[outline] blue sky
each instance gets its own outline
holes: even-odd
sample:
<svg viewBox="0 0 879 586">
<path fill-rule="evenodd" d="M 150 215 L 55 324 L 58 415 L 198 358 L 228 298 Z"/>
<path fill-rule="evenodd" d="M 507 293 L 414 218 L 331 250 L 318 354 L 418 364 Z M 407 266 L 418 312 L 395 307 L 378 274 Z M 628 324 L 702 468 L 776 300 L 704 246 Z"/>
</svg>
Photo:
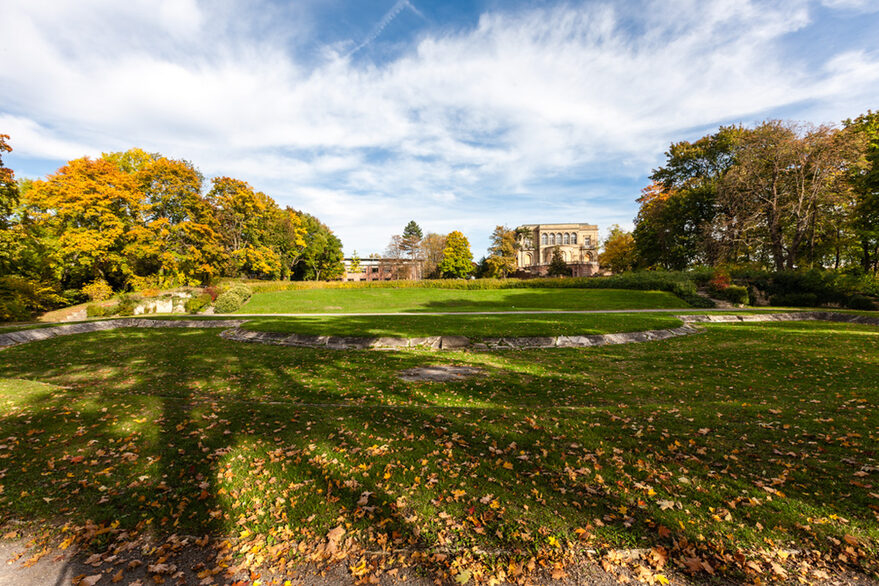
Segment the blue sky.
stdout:
<svg viewBox="0 0 879 586">
<path fill-rule="evenodd" d="M 631 226 L 639 192 L 671 141 L 697 138 L 724 124 L 783 118 L 833 124 L 879 105 L 879 0 L 795 0 L 531 1 L 319 0 L 281 1 L 113 0 L 0 0 L 0 133 L 10 134 L 14 151 L 4 159 L 20 176 L 43 177 L 71 158 L 137 147 L 192 161 L 207 177 L 226 175 L 244 179 L 280 202 L 316 214 L 339 234 L 348 253 L 380 252 L 411 218 L 429 232 L 464 231 L 478 259 L 484 252 L 494 225 L 572 221 Z"/>
</svg>

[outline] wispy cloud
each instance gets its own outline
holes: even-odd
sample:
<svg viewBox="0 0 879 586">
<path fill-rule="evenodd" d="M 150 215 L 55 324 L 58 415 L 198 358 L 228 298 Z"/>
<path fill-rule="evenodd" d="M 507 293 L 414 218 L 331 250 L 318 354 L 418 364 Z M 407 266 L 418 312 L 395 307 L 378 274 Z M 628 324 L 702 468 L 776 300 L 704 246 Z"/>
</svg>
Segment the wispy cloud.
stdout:
<svg viewBox="0 0 879 586">
<path fill-rule="evenodd" d="M 37 0 L 19 3 L 3 1 L 0 35 L 0 131 L 12 134 L 13 156 L 58 159 L 137 146 L 194 161 L 205 173 L 238 175 L 287 204 L 313 212 L 336 229 L 349 251 L 382 251 L 390 235 L 414 218 L 428 230 L 464 229 L 477 249 L 483 249 L 494 224 L 572 220 L 628 224 L 635 213 L 634 199 L 651 168 L 659 163 L 669 143 L 731 121 L 751 122 L 780 113 L 823 121 L 839 120 L 873 107 L 879 91 L 879 45 L 848 39 L 815 48 L 818 66 L 807 65 L 784 44 L 791 33 L 809 32 L 817 3 L 800 0 L 780 3 L 751 0 L 640 0 L 625 4 L 567 3 L 536 9 L 484 13 L 470 29 L 424 28 L 408 50 L 388 61 L 358 61 L 336 52 L 311 61 L 290 48 L 289 38 L 272 30 L 288 24 L 260 22 L 260 34 L 242 34 L 241 20 L 263 18 L 259 8 L 206 12 L 205 5 L 141 0 L 121 4 L 107 0 L 85 0 L 75 5 Z M 361 44 L 372 42 L 410 4 L 398 1 Z"/>
</svg>

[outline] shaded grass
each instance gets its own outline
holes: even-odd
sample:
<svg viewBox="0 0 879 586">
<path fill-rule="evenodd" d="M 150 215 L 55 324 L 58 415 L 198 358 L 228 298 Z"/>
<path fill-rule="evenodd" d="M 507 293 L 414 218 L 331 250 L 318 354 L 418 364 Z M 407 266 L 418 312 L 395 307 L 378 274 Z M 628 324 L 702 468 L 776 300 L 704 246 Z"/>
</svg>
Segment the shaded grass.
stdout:
<svg viewBox="0 0 879 586">
<path fill-rule="evenodd" d="M 375 289 L 318 289 L 257 293 L 236 313 L 310 313 L 359 312 L 363 313 L 473 311 L 580 310 L 684 308 L 691 307 L 672 293 L 660 291 L 644 291 L 601 289 L 523 289 L 459 290 L 421 288 L 379 288 Z"/>
<path fill-rule="evenodd" d="M 125 529 L 147 523 L 157 531 L 237 535 L 244 531 L 265 535 L 285 527 L 284 539 L 318 541 L 343 518 L 352 534 L 377 548 L 381 535 L 406 547 L 500 548 L 527 551 L 578 538 L 577 529 L 588 528 L 591 545 L 643 547 L 685 539 L 707 553 L 767 546 L 831 548 L 829 540 L 854 535 L 874 557 L 879 539 L 875 493 L 879 415 L 879 331 L 851 324 L 798 322 L 762 324 L 710 324 L 702 335 L 659 342 L 578 350 L 512 351 L 487 354 L 339 352 L 230 343 L 217 337 L 215 331 L 119 330 L 56 339 L 0 351 L 1 468 L 7 470 L 0 499 L 0 516 L 27 520 L 118 521 Z M 424 364 L 460 364 L 484 367 L 489 376 L 449 384 L 409 383 L 395 378 L 398 370 Z M 69 389 L 22 382 L 32 378 Z M 356 504 L 368 490 L 367 505 Z"/>
</svg>

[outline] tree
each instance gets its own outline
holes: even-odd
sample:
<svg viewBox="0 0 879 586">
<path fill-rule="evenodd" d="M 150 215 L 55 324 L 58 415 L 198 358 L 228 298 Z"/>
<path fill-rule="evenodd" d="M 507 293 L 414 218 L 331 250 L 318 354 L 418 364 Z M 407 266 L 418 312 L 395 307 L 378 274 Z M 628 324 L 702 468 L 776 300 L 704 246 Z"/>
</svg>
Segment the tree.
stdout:
<svg viewBox="0 0 879 586">
<path fill-rule="evenodd" d="M 515 271 L 518 265 L 516 256 L 519 246 L 519 241 L 516 231 L 512 230 L 505 226 L 496 226 L 491 237 L 491 245 L 489 248 L 489 255 L 485 260 L 486 271 L 488 276 L 504 278 L 509 274 Z"/>
<path fill-rule="evenodd" d="M 279 278 L 282 271 L 280 253 L 270 246 L 272 225 L 277 217 L 279 209 L 276 203 L 264 193 L 255 191 L 250 185 L 243 181 L 226 177 L 217 177 L 212 180 L 213 185 L 207 196 L 208 201 L 212 204 L 217 228 L 226 249 L 227 266 L 226 273 L 234 275 L 245 274 L 257 277 Z"/>
<path fill-rule="evenodd" d="M 862 142 L 864 155 L 857 165 L 853 166 L 850 181 L 854 196 L 854 200 L 850 215 L 851 226 L 859 249 L 861 267 L 866 272 L 876 273 L 879 269 L 879 111 L 875 112 L 871 110 L 853 120 L 846 120 L 844 124 L 847 132 L 854 135 Z"/>
<path fill-rule="evenodd" d="M 110 161 L 85 157 L 71 161 L 45 180 L 34 181 L 32 188 L 25 193 L 25 202 L 44 231 L 44 240 L 58 279 L 67 288 L 77 287 L 101 277 L 118 289 L 124 285 L 133 272 L 124 250 L 141 215 L 141 200 L 134 177 L 121 171 Z"/>
<path fill-rule="evenodd" d="M 344 272 L 342 244 L 329 228 L 312 215 L 300 212 L 305 232 L 304 238 L 306 245 L 295 266 L 294 278 L 302 280 L 330 280 L 340 277 Z"/>
<path fill-rule="evenodd" d="M 422 268 L 422 277 L 430 279 L 439 278 L 440 276 L 438 267 L 443 258 L 443 254 L 446 244 L 446 236 L 434 233 L 429 233 L 421 240 L 420 253 Z"/>
<path fill-rule="evenodd" d="M 599 256 L 599 262 L 600 266 L 608 268 L 614 273 L 621 273 L 633 269 L 636 262 L 636 258 L 635 241 L 632 233 L 625 231 L 618 225 L 615 224 L 610 227 L 609 233 L 603 244 L 604 249 Z"/>
<path fill-rule="evenodd" d="M 724 177 L 720 193 L 722 202 L 735 213 L 735 223 L 741 231 L 753 233 L 761 242 L 764 253 L 777 271 L 798 267 L 804 256 L 809 265 L 814 262 L 817 227 L 827 219 L 828 212 L 844 195 L 850 184 L 846 182 L 848 169 L 857 151 L 856 145 L 847 135 L 827 126 L 815 127 L 780 121 L 768 121 L 744 134 L 735 164 Z"/>
<path fill-rule="evenodd" d="M 735 233 L 717 225 L 715 221 L 721 210 L 716 202 L 720 182 L 734 163 L 743 131 L 740 126 L 720 127 L 717 133 L 706 136 L 692 143 L 685 141 L 673 143 L 666 154 L 666 165 L 653 171 L 651 177 L 652 185 L 642 191 L 634 238 L 640 264 L 647 266 L 661 266 L 668 269 L 682 269 L 695 262 L 715 263 L 736 241 Z"/>
<path fill-rule="evenodd" d="M 552 258 L 548 268 L 548 276 L 571 276 L 571 270 L 566 263 L 559 247 L 555 247 L 553 250 Z"/>
<path fill-rule="evenodd" d="M 393 235 L 386 249 L 381 263 L 383 266 L 382 272 L 390 274 L 392 279 L 398 280 L 407 278 L 409 275 L 406 269 L 406 259 L 407 251 L 404 237 L 399 235 Z"/>
<path fill-rule="evenodd" d="M 11 146 L 7 143 L 10 139 L 9 135 L 0 134 L 0 230 L 4 230 L 8 228 L 10 223 L 10 217 L 18 202 L 18 189 L 12 169 L 5 167 L 2 160 L 3 153 L 12 151 Z"/>
<path fill-rule="evenodd" d="M 352 273 L 359 273 L 361 268 L 361 260 L 356 250 L 354 250 L 349 267 L 349 271 Z"/>
<path fill-rule="evenodd" d="M 437 268 L 442 278 L 463 278 L 471 274 L 473 270 L 473 258 L 469 243 L 466 237 L 459 231 L 453 231 L 447 235 L 442 259 Z"/>
</svg>

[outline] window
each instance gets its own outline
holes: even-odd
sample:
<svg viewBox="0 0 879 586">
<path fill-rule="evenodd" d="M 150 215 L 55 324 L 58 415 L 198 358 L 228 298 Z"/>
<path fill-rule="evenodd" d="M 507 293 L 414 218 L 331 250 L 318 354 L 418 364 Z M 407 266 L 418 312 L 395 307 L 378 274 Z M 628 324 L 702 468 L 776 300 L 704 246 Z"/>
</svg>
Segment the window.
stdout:
<svg viewBox="0 0 879 586">
<path fill-rule="evenodd" d="M 591 247 L 591 238 L 590 236 L 586 236 L 584 242 L 585 246 L 587 247 Z"/>
<path fill-rule="evenodd" d="M 555 236 L 557 236 L 557 242 L 560 246 L 562 243 L 562 235 L 563 234 L 559 233 Z"/>
<path fill-rule="evenodd" d="M 577 235 L 576 233 L 572 233 L 571 236 L 571 244 L 577 244 Z"/>
<path fill-rule="evenodd" d="M 550 234 L 550 245 L 555 245 L 556 241 L 556 237 L 555 234 Z"/>
<path fill-rule="evenodd" d="M 547 243 L 547 233 L 546 235 L 545 233 L 541 235 L 541 243 L 542 245 L 546 245 Z"/>
<path fill-rule="evenodd" d="M 563 238 L 564 238 L 563 244 L 570 244 L 570 235 L 569 233 L 565 233 Z"/>
</svg>

